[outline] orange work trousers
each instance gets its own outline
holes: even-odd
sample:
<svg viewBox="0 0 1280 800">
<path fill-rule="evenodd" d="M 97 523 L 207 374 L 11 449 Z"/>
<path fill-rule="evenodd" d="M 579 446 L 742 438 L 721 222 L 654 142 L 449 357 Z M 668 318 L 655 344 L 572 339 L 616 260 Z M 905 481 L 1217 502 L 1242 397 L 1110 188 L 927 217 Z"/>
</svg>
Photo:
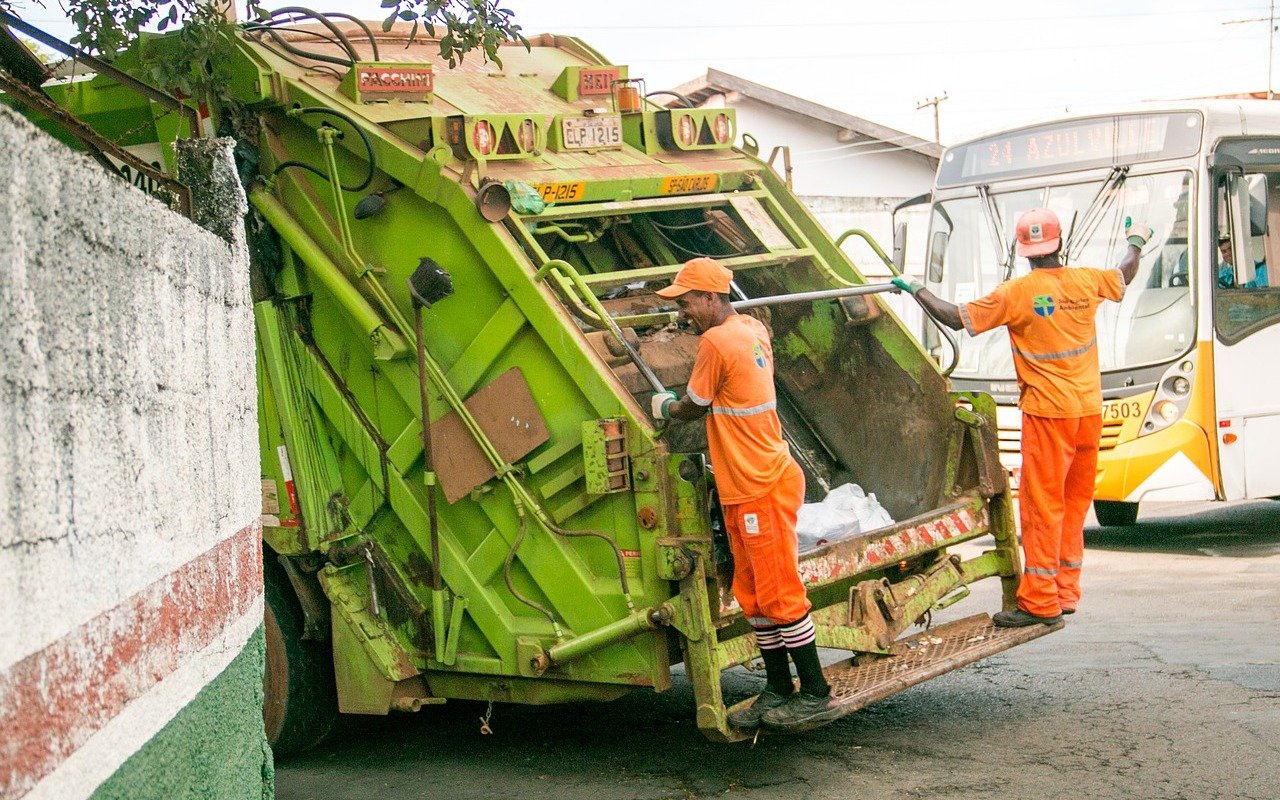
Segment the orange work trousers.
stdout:
<svg viewBox="0 0 1280 800">
<path fill-rule="evenodd" d="M 1083 555 L 1083 524 L 1094 492 L 1101 425 L 1100 415 L 1077 418 L 1055 419 L 1022 414 L 1022 464 L 1019 502 L 1024 568 L 1017 594 L 1019 608 L 1036 616 L 1056 616 L 1064 608 L 1076 608 L 1081 595 L 1080 578 Z"/>
<path fill-rule="evenodd" d="M 799 510 L 804 500 L 805 481 L 800 467 L 793 461 L 770 491 L 758 498 L 741 503 L 722 506 L 734 561 L 733 593 L 749 622 L 759 625 L 783 625 L 802 619 L 812 607 L 798 572 L 798 545 L 796 526 Z"/>
</svg>

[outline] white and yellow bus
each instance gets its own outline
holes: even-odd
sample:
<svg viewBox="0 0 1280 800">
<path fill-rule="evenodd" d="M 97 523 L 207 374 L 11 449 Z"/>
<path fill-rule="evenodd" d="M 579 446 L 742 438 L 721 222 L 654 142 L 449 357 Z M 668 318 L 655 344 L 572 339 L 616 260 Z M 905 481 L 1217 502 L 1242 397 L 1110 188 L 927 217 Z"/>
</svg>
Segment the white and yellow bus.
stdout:
<svg viewBox="0 0 1280 800">
<path fill-rule="evenodd" d="M 1120 303 L 1104 303 L 1097 318 L 1104 398 L 1103 429 L 1094 507 L 1101 525 L 1133 524 L 1141 501 L 1228 500 L 1280 496 L 1280 167 L 1280 103 L 1264 101 L 1199 101 L 1132 107 L 1118 113 L 1078 116 L 1002 132 L 952 146 L 943 153 L 932 197 L 924 283 L 938 295 L 956 303 L 976 299 L 1029 266 L 1014 255 L 1014 223 L 1033 206 L 1054 209 L 1063 223 L 1066 264 L 1104 267 L 1117 264 L 1123 254 L 1125 217 L 1150 224 L 1156 234 L 1143 250 L 1140 271 Z M 1019 476 L 1020 415 L 1016 407 L 1018 391 L 1006 333 L 1002 329 L 974 337 L 960 334 L 953 380 L 957 388 L 988 392 L 999 402 L 1002 456 L 1015 481 Z M 925 344 L 949 362 L 948 345 L 926 327 Z"/>
</svg>

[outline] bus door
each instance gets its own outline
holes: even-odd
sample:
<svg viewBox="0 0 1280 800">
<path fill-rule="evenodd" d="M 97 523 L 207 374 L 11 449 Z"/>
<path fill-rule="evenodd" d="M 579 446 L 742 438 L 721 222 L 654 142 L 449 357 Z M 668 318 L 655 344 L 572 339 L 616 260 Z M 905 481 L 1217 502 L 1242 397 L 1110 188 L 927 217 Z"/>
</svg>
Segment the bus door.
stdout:
<svg viewBox="0 0 1280 800">
<path fill-rule="evenodd" d="M 1226 142 L 1215 155 L 1214 198 L 1211 231 L 1211 286 L 1214 333 L 1213 347 L 1218 449 L 1224 496 L 1226 500 L 1280 496 L 1280 323 L 1280 217 L 1280 140 L 1254 140 Z"/>
</svg>

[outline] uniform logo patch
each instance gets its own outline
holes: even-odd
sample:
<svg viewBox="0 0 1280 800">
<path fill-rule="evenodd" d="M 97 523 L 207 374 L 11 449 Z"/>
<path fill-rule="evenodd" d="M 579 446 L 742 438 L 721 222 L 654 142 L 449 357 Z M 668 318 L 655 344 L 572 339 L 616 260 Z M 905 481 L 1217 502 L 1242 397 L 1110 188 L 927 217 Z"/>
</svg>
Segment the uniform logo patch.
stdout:
<svg viewBox="0 0 1280 800">
<path fill-rule="evenodd" d="M 1043 229 L 1041 223 L 1036 222 L 1030 224 L 1028 228 L 1028 238 L 1030 242 L 1035 243 L 1041 242 L 1045 240 Z"/>
<path fill-rule="evenodd" d="M 743 521 L 745 532 L 751 535 L 758 535 L 760 532 L 759 518 L 757 513 L 747 513 L 743 515 Z"/>
<path fill-rule="evenodd" d="M 766 366 L 766 362 L 763 348 L 759 343 L 755 343 L 753 350 L 753 355 L 755 363 L 759 368 L 763 368 Z"/>
<path fill-rule="evenodd" d="M 1053 296 L 1049 295 L 1034 296 L 1032 300 L 1034 313 L 1042 317 L 1050 317 L 1054 312 L 1056 307 Z"/>
</svg>

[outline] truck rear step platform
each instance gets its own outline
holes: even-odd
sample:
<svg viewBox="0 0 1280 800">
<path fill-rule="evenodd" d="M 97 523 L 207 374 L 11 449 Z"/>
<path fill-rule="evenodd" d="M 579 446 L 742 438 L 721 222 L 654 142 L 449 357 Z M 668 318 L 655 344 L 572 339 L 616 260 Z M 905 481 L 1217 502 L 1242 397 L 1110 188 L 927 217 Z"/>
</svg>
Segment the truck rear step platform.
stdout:
<svg viewBox="0 0 1280 800">
<path fill-rule="evenodd" d="M 988 614 L 978 614 L 914 634 L 895 643 L 894 654 L 889 656 L 861 655 L 828 666 L 824 670 L 841 717 L 937 676 L 1061 629 L 1063 622 L 1053 626 L 1036 625 L 1020 628 L 997 628 Z M 788 732 L 799 732 L 827 724 L 830 719 L 808 727 L 791 728 Z"/>
</svg>

